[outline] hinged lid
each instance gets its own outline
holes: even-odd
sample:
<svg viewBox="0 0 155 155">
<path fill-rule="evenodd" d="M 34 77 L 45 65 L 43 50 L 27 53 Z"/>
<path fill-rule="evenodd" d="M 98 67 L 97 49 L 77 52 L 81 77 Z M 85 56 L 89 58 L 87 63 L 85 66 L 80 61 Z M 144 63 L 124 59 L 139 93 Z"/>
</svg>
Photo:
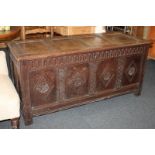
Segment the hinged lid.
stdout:
<svg viewBox="0 0 155 155">
<path fill-rule="evenodd" d="M 65 55 L 79 52 L 88 52 L 96 50 L 102 50 L 120 47 L 135 45 L 147 44 L 150 45 L 151 43 L 150 41 L 139 39 L 132 36 L 127 35 L 120 33 L 107 33 L 103 34 L 99 34 L 81 35 L 77 36 L 59 37 L 55 37 L 51 39 L 32 40 L 20 41 L 13 41 L 9 43 L 8 44 L 9 47 L 12 54 L 16 60 L 31 59 L 35 59 L 41 57 L 54 56 Z"/>
</svg>

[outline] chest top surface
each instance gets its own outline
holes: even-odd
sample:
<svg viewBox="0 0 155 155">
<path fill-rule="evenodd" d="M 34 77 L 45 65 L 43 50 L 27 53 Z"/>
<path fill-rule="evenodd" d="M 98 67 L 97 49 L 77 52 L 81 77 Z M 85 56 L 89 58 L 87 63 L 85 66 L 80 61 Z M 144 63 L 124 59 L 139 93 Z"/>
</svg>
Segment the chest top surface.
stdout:
<svg viewBox="0 0 155 155">
<path fill-rule="evenodd" d="M 50 39 L 33 40 L 19 41 L 13 41 L 9 43 L 8 44 L 9 47 L 12 55 L 16 60 L 35 59 L 40 57 L 55 56 L 64 55 L 83 52 L 88 52 L 96 50 L 102 50 L 121 47 L 139 45 L 146 44 L 150 44 L 150 41 L 139 39 L 132 36 L 127 35 L 120 33 L 107 33 L 103 34 L 99 34 L 81 35 L 75 36 L 61 37 L 57 37 Z"/>
</svg>

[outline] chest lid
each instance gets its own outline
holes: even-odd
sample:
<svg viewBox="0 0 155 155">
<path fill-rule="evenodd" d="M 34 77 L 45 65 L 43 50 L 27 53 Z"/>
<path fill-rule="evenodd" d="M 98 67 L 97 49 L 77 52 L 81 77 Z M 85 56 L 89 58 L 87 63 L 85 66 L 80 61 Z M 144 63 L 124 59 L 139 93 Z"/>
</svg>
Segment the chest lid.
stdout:
<svg viewBox="0 0 155 155">
<path fill-rule="evenodd" d="M 19 41 L 13 41 L 9 43 L 8 44 L 9 47 L 12 55 L 16 60 L 31 59 L 35 59 L 40 57 L 55 56 L 73 54 L 73 53 L 88 52 L 98 50 L 103 50 L 122 47 L 134 45 L 147 44 L 151 44 L 150 41 L 139 39 L 135 37 L 127 35 L 120 33 L 113 32 L 113 33 L 98 34 L 82 35 L 73 36 L 61 37 L 55 37 L 51 39 L 47 39 Z"/>
</svg>

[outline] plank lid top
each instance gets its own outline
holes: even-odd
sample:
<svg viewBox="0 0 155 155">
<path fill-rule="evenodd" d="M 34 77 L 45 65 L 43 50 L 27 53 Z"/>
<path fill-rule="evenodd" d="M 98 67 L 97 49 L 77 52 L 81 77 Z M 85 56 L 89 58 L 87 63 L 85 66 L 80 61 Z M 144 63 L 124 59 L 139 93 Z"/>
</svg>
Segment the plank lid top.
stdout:
<svg viewBox="0 0 155 155">
<path fill-rule="evenodd" d="M 139 39 L 135 37 L 120 33 L 116 32 L 110 32 L 112 33 L 99 34 L 79 35 L 75 36 L 59 37 L 55 37 L 51 39 L 50 38 L 46 39 L 33 40 L 19 41 L 13 41 L 9 43 L 8 44 L 9 47 L 11 51 L 11 55 L 17 60 L 29 59 L 33 59 L 41 57 L 55 56 L 73 54 L 73 53 L 82 52 L 88 52 L 96 50 L 105 50 L 115 48 L 126 47 L 126 46 L 147 44 L 149 47 L 151 44 L 151 42 L 147 40 Z"/>
</svg>

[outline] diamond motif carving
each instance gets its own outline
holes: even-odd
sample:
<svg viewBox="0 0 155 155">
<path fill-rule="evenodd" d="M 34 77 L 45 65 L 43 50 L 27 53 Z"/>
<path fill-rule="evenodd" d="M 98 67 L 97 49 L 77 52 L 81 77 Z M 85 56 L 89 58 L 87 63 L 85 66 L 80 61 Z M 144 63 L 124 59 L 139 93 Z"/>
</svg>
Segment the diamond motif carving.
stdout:
<svg viewBox="0 0 155 155">
<path fill-rule="evenodd" d="M 100 76 L 100 80 L 101 80 L 104 87 L 106 88 L 109 84 L 113 78 L 114 77 L 114 73 L 113 72 L 109 67 L 110 66 L 106 66 L 103 70 Z"/>
<path fill-rule="evenodd" d="M 88 67 L 84 66 L 75 66 L 73 67 L 68 70 L 66 82 L 66 91 L 67 97 L 69 97 L 78 96 L 83 94 L 83 95 L 87 93 L 88 91 Z"/>
<path fill-rule="evenodd" d="M 50 90 L 52 91 L 54 87 L 54 85 L 50 85 L 49 87 L 49 83 L 45 76 L 40 76 L 39 78 L 38 76 L 36 83 L 34 87 L 36 90 L 38 92 L 42 94 L 44 94 L 48 93 L 49 89 Z"/>
<path fill-rule="evenodd" d="M 128 80 L 130 82 L 133 80 L 137 72 L 137 66 L 135 62 L 133 60 L 128 66 L 125 73 Z"/>
<path fill-rule="evenodd" d="M 36 82 L 34 86 L 34 88 L 38 93 L 43 94 L 47 94 L 53 90 L 55 86 L 54 85 L 54 81 L 53 80 L 55 79 L 51 78 L 54 76 L 51 76 L 47 73 L 45 71 L 45 74 L 41 74 L 38 76 L 36 76 Z"/>
<path fill-rule="evenodd" d="M 85 84 L 86 80 L 85 75 L 84 77 L 81 73 L 77 72 L 78 73 L 73 74 L 68 82 L 68 85 L 73 86 L 71 87 L 77 88 Z"/>
<path fill-rule="evenodd" d="M 45 104 L 50 102 L 51 103 L 55 102 L 56 98 L 56 82 L 55 73 L 52 69 L 50 70 L 39 70 L 32 73 L 30 77 L 30 92 L 32 105 L 35 106 L 42 105 L 43 103 Z"/>
</svg>

